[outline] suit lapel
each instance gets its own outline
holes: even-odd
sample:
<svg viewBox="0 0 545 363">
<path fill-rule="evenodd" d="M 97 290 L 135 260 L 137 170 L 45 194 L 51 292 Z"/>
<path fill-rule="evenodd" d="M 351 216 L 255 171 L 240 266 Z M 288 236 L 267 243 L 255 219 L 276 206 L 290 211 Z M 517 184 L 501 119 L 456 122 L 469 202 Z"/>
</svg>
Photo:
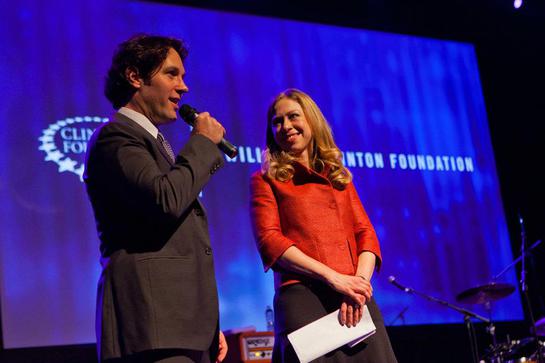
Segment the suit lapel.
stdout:
<svg viewBox="0 0 545 363">
<path fill-rule="evenodd" d="M 152 141 L 160 153 L 168 163 L 172 167 L 173 163 L 170 157 L 164 148 L 159 141 L 155 138 L 146 130 L 133 120 L 120 113 L 116 113 L 113 118 L 118 122 L 122 122 L 127 124 L 133 127 L 137 131 L 142 134 L 148 139 Z"/>
<path fill-rule="evenodd" d="M 152 141 L 159 152 L 170 166 L 174 165 L 170 157 L 166 151 L 157 138 L 155 138 L 146 130 L 137 123 L 131 119 L 120 113 L 114 114 L 114 118 L 116 122 L 121 122 L 129 125 L 134 128 L 135 131 L 143 135 L 147 139 Z M 203 212 L 206 217 L 206 210 L 199 197 L 197 196 L 195 200 L 198 206 Z"/>
<path fill-rule="evenodd" d="M 163 157 L 167 160 L 170 165 L 173 165 L 174 163 L 163 146 L 159 141 L 160 140 L 155 139 L 155 143 Z"/>
</svg>

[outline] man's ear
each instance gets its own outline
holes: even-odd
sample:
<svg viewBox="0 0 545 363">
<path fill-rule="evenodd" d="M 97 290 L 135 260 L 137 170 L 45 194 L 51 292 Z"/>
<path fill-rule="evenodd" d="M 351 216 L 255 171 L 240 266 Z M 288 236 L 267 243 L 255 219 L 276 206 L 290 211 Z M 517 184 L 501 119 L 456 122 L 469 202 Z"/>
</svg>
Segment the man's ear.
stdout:
<svg viewBox="0 0 545 363">
<path fill-rule="evenodd" d="M 143 81 L 139 76 L 137 69 L 133 67 L 128 67 L 125 71 L 125 76 L 129 84 L 130 84 L 137 89 L 141 88 L 144 82 Z"/>
</svg>

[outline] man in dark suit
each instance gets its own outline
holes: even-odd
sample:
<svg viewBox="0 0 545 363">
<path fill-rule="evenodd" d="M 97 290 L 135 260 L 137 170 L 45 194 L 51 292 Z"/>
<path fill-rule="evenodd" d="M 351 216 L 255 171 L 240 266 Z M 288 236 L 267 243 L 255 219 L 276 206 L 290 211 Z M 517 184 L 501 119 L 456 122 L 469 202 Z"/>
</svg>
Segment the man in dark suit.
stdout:
<svg viewBox="0 0 545 363">
<path fill-rule="evenodd" d="M 205 211 L 197 196 L 224 160 L 217 146 L 225 132 L 221 124 L 206 112 L 198 114 L 189 140 L 176 157 L 157 127 L 176 120 L 179 100 L 188 89 L 184 82 L 186 49 L 180 40 L 158 36 L 140 35 L 121 43 L 114 56 L 106 79 L 105 94 L 117 111 L 112 121 L 95 131 L 89 143 L 84 179 L 95 216 L 100 242 L 102 272 L 98 286 L 96 331 L 99 360 L 117 362 L 197 362 L 222 361 L 228 349 L 223 335 L 219 330 L 217 290 Z"/>
</svg>

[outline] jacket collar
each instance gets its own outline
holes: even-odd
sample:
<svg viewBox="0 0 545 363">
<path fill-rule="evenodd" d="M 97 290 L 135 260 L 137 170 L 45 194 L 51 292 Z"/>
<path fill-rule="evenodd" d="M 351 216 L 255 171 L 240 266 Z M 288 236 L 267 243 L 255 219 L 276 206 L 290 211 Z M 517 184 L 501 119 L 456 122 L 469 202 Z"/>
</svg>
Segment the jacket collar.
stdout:
<svg viewBox="0 0 545 363">
<path fill-rule="evenodd" d="M 162 155 L 168 162 L 170 165 L 174 165 L 170 157 L 164 148 L 155 136 L 154 138 L 153 135 L 138 123 L 129 117 L 121 113 L 118 112 L 114 114 L 114 120 L 117 122 L 121 122 L 130 126 L 139 133 L 143 135 L 144 137 L 153 141 Z"/>
</svg>

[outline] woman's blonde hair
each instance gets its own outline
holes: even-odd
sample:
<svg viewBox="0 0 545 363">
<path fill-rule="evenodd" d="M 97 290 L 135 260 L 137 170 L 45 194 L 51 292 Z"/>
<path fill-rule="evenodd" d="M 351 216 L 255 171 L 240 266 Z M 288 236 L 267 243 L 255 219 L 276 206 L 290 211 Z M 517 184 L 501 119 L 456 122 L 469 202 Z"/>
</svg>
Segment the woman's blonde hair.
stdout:
<svg viewBox="0 0 545 363">
<path fill-rule="evenodd" d="M 298 103 L 301 107 L 312 132 L 312 138 L 308 148 L 310 167 L 317 172 L 327 171 L 327 177 L 336 189 L 342 190 L 352 181 L 352 174 L 342 163 L 342 154 L 334 141 L 331 129 L 320 109 L 310 96 L 297 89 L 290 88 L 282 92 L 274 98 L 267 111 L 267 121 L 266 140 L 267 148 L 264 153 L 262 170 L 270 177 L 282 181 L 288 181 L 292 179 L 294 172 L 293 164 L 295 157 L 282 150 L 276 142 L 272 130 L 272 121 L 276 113 L 275 106 L 281 99 L 289 99 Z"/>
</svg>

